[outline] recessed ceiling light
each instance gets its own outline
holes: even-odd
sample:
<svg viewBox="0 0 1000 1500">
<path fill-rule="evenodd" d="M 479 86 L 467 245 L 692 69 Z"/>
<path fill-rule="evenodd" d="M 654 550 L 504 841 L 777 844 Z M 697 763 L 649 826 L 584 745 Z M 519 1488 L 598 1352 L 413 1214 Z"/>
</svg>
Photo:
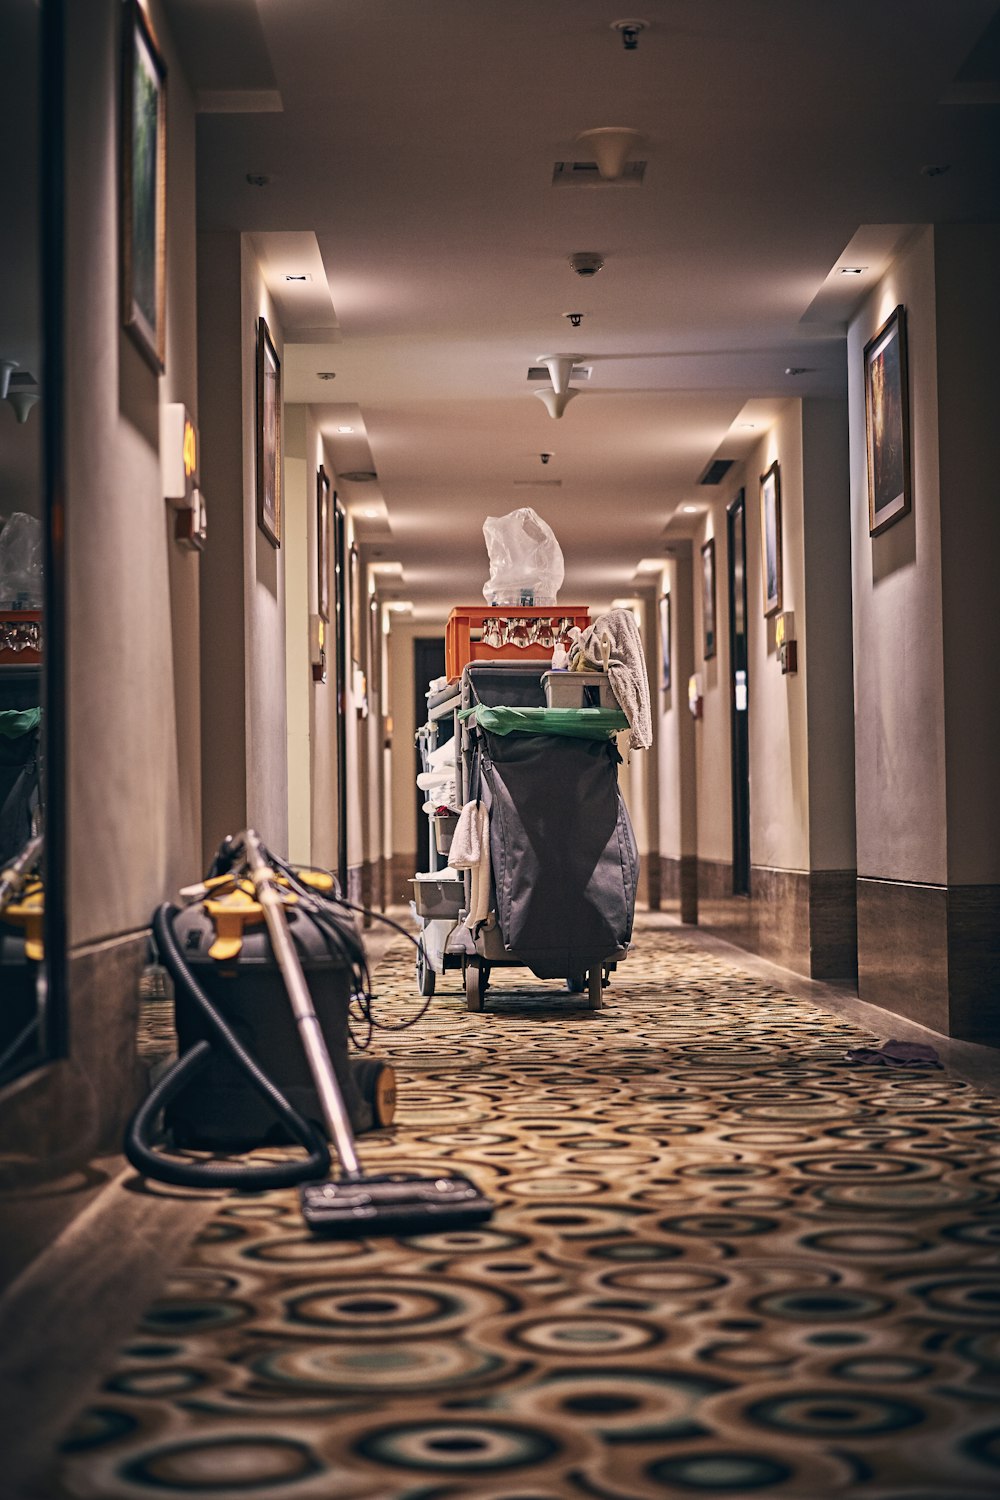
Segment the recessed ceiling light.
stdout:
<svg viewBox="0 0 1000 1500">
<path fill-rule="evenodd" d="M 855 276 L 859 276 L 868 268 L 865 266 L 845 266 L 838 269 L 841 275 Z"/>
<path fill-rule="evenodd" d="M 287 283 L 304 283 L 309 282 L 313 279 L 309 274 L 303 273 L 288 273 L 284 278 Z"/>
<path fill-rule="evenodd" d="M 378 517 L 378 511 L 372 508 L 368 508 L 363 511 L 363 515 L 367 518 L 372 519 Z"/>
<path fill-rule="evenodd" d="M 376 471 L 364 470 L 356 470 L 354 471 L 345 471 L 339 474 L 339 479 L 355 483 L 369 483 L 376 480 L 377 476 Z"/>
<path fill-rule="evenodd" d="M 806 373 L 810 373 L 810 367 L 804 367 L 792 366 L 790 367 L 786 367 L 784 373 L 788 376 L 797 376 Z"/>
<path fill-rule="evenodd" d="M 747 422 L 740 424 L 744 430 L 756 430 L 756 424 L 751 422 Z"/>
<path fill-rule="evenodd" d="M 319 379 L 326 381 L 332 380 L 336 378 L 336 373 L 329 371 L 321 371 L 316 372 Z"/>
<path fill-rule="evenodd" d="M 337 426 L 337 432 L 341 434 L 349 434 L 353 433 L 354 429 L 352 426 L 346 425 Z"/>
<path fill-rule="evenodd" d="M 691 514 L 698 513 L 702 507 L 692 504 L 687 504 L 680 507 L 684 513 Z"/>
<path fill-rule="evenodd" d="M 268 185 L 270 178 L 265 174 L 246 173 L 246 180 L 248 184 L 259 188 Z"/>
</svg>

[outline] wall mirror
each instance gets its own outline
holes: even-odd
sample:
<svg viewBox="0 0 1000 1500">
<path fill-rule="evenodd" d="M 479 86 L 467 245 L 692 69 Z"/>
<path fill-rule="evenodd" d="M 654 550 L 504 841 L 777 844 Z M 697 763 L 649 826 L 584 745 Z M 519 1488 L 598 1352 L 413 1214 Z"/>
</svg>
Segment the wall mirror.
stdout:
<svg viewBox="0 0 1000 1500">
<path fill-rule="evenodd" d="M 61 546 L 60 484 L 61 168 L 60 0 L 4 0 L 0 10 L 0 71 L 7 122 L 15 131 L 0 176 L 0 544 L 0 1087 L 64 1052 L 64 966 L 62 764 Z"/>
</svg>

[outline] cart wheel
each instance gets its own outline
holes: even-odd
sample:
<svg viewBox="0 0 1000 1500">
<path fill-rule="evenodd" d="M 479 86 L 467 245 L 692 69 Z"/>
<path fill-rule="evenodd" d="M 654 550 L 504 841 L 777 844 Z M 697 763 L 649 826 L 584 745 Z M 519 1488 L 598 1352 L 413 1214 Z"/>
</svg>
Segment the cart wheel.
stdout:
<svg viewBox="0 0 1000 1500">
<path fill-rule="evenodd" d="M 603 966 L 599 966 L 590 969 L 588 979 L 588 998 L 590 1010 L 600 1010 L 602 1006 L 603 972 Z"/>
<path fill-rule="evenodd" d="M 565 981 L 566 989 L 570 994 L 581 994 L 587 989 L 587 978 L 585 973 L 582 974 L 574 974 L 567 977 Z"/>
<path fill-rule="evenodd" d="M 384 1128 L 390 1125 L 394 1118 L 396 1103 L 396 1075 L 393 1067 L 380 1059 L 364 1057 L 352 1058 L 352 1067 L 356 1083 L 362 1096 L 372 1109 L 373 1128 Z"/>
<path fill-rule="evenodd" d="M 422 937 L 419 941 L 416 959 L 416 985 L 419 994 L 424 997 L 429 997 L 433 995 L 435 990 L 436 974 L 428 962 Z"/>
<path fill-rule="evenodd" d="M 477 958 L 468 961 L 465 972 L 465 982 L 468 1010 L 472 1012 L 478 1012 L 482 1010 L 486 990 L 488 982 L 488 968 Z"/>
</svg>

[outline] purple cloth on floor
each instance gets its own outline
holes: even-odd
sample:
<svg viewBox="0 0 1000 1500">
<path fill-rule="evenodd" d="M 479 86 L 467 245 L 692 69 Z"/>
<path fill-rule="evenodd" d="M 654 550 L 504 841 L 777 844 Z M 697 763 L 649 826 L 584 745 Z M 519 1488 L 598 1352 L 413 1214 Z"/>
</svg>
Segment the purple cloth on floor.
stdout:
<svg viewBox="0 0 1000 1500">
<path fill-rule="evenodd" d="M 890 1039 L 879 1048 L 857 1047 L 849 1049 L 845 1055 L 847 1061 L 853 1063 L 880 1064 L 892 1067 L 942 1067 L 936 1049 L 926 1044 Z"/>
</svg>

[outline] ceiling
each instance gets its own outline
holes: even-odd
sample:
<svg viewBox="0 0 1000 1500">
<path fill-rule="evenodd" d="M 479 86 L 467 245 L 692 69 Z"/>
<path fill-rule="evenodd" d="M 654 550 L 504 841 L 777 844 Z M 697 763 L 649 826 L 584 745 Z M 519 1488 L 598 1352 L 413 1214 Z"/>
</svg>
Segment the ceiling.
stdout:
<svg viewBox="0 0 1000 1500">
<path fill-rule="evenodd" d="M 697 481 L 714 456 L 742 457 L 785 400 L 845 391 L 845 321 L 912 224 L 1000 218 L 1000 108 L 998 0 L 628 0 L 409 0 L 168 0 L 167 12 L 198 103 L 198 227 L 254 232 L 280 283 L 298 257 L 311 281 L 283 286 L 285 400 L 314 405 L 339 472 L 375 469 L 376 483 L 338 482 L 362 540 L 404 569 L 391 588 L 424 618 L 478 597 L 488 572 L 482 520 L 530 503 L 553 525 L 566 557 L 565 601 L 603 604 L 632 591 L 638 559 L 659 555 L 682 526 L 679 505 L 705 502 Z M 613 124 L 642 132 L 643 184 L 552 185 L 554 163 L 588 160 L 577 134 Z M 560 421 L 549 418 L 526 374 L 541 354 L 576 352 L 592 373 Z M 567 257 L 581 250 L 601 253 L 605 267 L 589 281 L 576 276 Z M 631 52 L 612 24 L 624 16 L 647 22 Z M 840 264 L 865 264 L 862 277 L 840 277 Z M 585 314 L 574 330 L 563 314 Z"/>
</svg>

